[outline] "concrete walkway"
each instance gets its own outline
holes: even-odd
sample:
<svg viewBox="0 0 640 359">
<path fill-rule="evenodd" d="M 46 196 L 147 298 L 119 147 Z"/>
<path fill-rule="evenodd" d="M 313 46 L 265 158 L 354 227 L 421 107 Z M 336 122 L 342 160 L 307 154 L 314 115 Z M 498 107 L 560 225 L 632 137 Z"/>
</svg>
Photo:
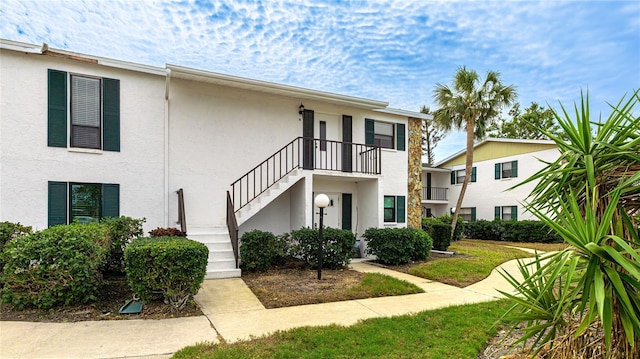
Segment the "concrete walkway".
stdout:
<svg viewBox="0 0 640 359">
<path fill-rule="evenodd" d="M 483 302 L 497 299 L 500 295 L 496 289 L 510 292 L 511 288 L 495 269 L 487 279 L 464 288 L 460 288 L 401 273 L 363 262 L 357 262 L 350 265 L 354 270 L 387 274 L 413 283 L 424 289 L 425 293 L 391 297 L 375 298 L 274 309 L 265 309 L 240 278 L 207 280 L 195 298 L 202 308 L 204 316 L 161 320 L 130 320 L 66 323 L 0 322 L 0 358 L 169 358 L 171 354 L 184 347 L 205 341 L 216 343 L 222 339 L 230 343 L 296 327 L 336 324 L 348 326 L 367 318 L 395 316 L 456 305 Z M 514 260 L 503 264 L 501 268 L 512 274 L 518 274 L 517 264 Z"/>
</svg>

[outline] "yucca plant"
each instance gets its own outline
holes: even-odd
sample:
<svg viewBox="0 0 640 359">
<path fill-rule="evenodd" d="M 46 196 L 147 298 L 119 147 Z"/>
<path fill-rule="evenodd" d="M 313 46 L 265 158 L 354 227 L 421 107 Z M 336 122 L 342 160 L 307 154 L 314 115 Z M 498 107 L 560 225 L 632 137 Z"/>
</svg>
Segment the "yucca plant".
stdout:
<svg viewBox="0 0 640 359">
<path fill-rule="evenodd" d="M 532 352 L 537 353 L 547 344 L 553 348 L 549 353 L 550 358 L 603 357 L 640 358 L 640 242 L 638 232 L 640 208 L 640 117 L 633 113 L 640 98 L 638 90 L 627 100 L 623 99 L 616 106 L 612 106 L 612 114 L 603 122 L 591 123 L 587 96 L 582 98 L 581 107 L 575 106 L 575 118 L 571 118 L 563 106 L 561 114 L 553 112 L 570 141 L 545 133 L 557 143 L 560 155 L 556 161 L 547 163 L 546 167 L 519 185 L 538 180 L 526 208 L 561 236 L 571 247 L 564 251 L 544 258 L 538 256 L 530 267 L 521 264 L 522 281 L 504 273 L 516 290 L 516 295 L 504 294 L 515 303 L 505 317 L 518 323 L 525 322 L 523 341 L 534 337 Z"/>
</svg>

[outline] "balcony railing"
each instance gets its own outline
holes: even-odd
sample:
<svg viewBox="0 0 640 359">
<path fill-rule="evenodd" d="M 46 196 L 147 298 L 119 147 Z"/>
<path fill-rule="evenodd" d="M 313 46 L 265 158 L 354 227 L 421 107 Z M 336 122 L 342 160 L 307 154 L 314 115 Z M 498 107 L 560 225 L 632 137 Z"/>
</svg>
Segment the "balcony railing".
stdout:
<svg viewBox="0 0 640 359">
<path fill-rule="evenodd" d="M 434 187 L 423 187 L 422 198 L 424 200 L 432 200 L 447 201 L 447 194 L 448 188 Z"/>
<path fill-rule="evenodd" d="M 346 142 L 298 137 L 286 145 L 231 184 L 231 197 L 233 208 L 238 211 L 260 195 L 293 170 L 300 168 L 310 170 L 322 170 L 371 174 L 381 174 L 381 148 L 376 146 Z"/>
</svg>

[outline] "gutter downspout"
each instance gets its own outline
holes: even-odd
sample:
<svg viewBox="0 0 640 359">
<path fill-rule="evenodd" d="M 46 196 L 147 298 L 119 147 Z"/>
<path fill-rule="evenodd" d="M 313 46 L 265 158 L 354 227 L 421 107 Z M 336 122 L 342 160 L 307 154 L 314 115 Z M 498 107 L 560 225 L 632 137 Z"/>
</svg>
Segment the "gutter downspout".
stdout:
<svg viewBox="0 0 640 359">
<path fill-rule="evenodd" d="M 164 227 L 170 227 L 169 222 L 169 205 L 170 201 L 169 180 L 169 108 L 170 110 L 169 102 L 171 75 L 171 69 L 166 68 L 165 96 L 164 123 L 164 195 L 164 221 L 165 219 Z"/>
</svg>

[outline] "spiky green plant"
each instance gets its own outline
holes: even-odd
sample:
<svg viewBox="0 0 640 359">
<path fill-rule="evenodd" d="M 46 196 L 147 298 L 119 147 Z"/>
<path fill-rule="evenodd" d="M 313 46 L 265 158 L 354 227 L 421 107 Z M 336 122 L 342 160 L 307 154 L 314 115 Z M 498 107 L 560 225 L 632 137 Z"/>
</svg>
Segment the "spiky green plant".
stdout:
<svg viewBox="0 0 640 359">
<path fill-rule="evenodd" d="M 580 352 L 587 357 L 640 358 L 640 242 L 638 231 L 640 204 L 640 118 L 633 112 L 640 98 L 638 90 L 627 100 L 623 99 L 615 106 L 606 121 L 595 123 L 590 121 L 588 98 L 583 96 L 580 108 L 575 105 L 575 119 L 571 118 L 563 106 L 561 114 L 553 112 L 570 141 L 548 134 L 556 143 L 560 152 L 559 158 L 524 182 L 538 181 L 531 195 L 528 210 L 558 233 L 572 247 L 561 252 L 545 257 L 537 257 L 532 266 L 521 265 L 522 281 L 504 273 L 516 290 L 516 295 L 506 294 L 515 304 L 505 317 L 518 323 L 526 322 L 523 340 L 534 337 L 533 352 L 537 353 L 547 343 L 555 346 L 550 356 L 560 358 Z M 604 342 L 599 346 L 593 345 L 594 333 L 603 333 Z"/>
</svg>

